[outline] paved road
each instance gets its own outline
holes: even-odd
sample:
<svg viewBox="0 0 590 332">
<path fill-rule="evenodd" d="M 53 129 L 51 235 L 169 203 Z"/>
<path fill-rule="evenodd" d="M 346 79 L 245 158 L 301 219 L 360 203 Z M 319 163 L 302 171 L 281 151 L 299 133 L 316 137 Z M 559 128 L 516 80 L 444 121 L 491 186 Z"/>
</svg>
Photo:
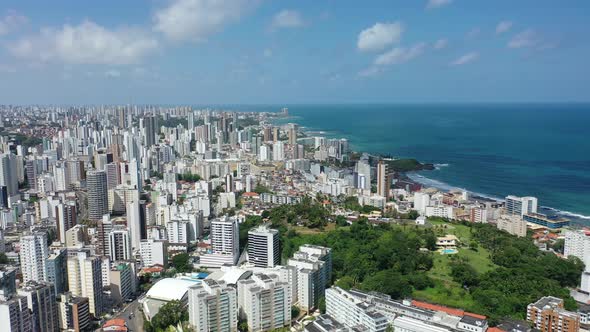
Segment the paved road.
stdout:
<svg viewBox="0 0 590 332">
<path fill-rule="evenodd" d="M 143 313 L 139 309 L 140 305 L 137 299 L 125 306 L 125 310 L 116 315 L 116 318 L 121 318 L 125 320 L 130 331 L 136 331 L 138 332 L 143 331 Z M 130 316 L 133 313 L 134 315 L 131 319 Z"/>
</svg>

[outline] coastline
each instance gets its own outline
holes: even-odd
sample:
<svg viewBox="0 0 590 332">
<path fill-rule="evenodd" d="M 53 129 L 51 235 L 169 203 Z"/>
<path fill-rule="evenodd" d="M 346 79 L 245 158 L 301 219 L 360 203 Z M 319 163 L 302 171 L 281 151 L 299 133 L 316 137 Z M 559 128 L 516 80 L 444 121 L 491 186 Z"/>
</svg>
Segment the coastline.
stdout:
<svg viewBox="0 0 590 332">
<path fill-rule="evenodd" d="M 434 169 L 426 169 L 415 171 L 403 172 L 406 179 L 420 185 L 435 188 L 439 190 L 446 191 L 457 189 L 466 190 L 473 198 L 479 198 L 484 201 L 503 202 L 506 200 L 502 197 L 498 197 L 490 194 L 476 192 L 464 187 L 457 186 L 423 175 L 425 171 L 429 171 L 437 169 L 441 167 L 450 167 L 450 165 L 444 163 L 440 164 L 422 164 L 425 165 L 434 165 Z M 303 136 L 304 139 L 313 137 L 313 135 L 323 135 L 330 138 L 341 137 L 348 139 L 351 146 L 354 146 L 354 144 L 347 135 L 339 135 L 335 133 L 317 128 L 309 128 L 301 125 L 296 121 L 303 117 L 289 114 L 287 117 L 281 117 L 273 119 L 271 123 L 279 125 L 285 125 L 288 123 L 294 123 L 299 125 L 299 131 Z M 558 209 L 558 207 L 542 206 L 539 206 L 539 212 L 550 216 L 555 215 L 569 219 L 575 225 L 586 226 L 590 226 L 590 216 L 579 213 Z M 367 153 L 370 155 L 376 155 L 383 156 L 383 153 Z M 352 152 L 363 153 L 363 151 L 354 151 Z M 406 159 L 413 159 L 411 158 L 403 158 Z"/>
</svg>

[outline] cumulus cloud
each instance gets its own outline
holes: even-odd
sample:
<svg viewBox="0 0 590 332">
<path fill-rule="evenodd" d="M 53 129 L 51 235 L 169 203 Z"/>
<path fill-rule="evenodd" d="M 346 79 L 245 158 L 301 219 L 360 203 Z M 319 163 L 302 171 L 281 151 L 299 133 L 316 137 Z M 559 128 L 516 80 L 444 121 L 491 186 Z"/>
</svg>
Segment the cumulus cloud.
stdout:
<svg viewBox="0 0 590 332">
<path fill-rule="evenodd" d="M 510 48 L 526 48 L 533 47 L 538 45 L 540 41 L 539 35 L 535 31 L 531 29 L 527 29 L 517 34 L 509 41 L 508 46 Z"/>
<path fill-rule="evenodd" d="M 28 18 L 17 13 L 13 11 L 9 11 L 5 16 L 0 18 L 0 36 L 5 35 L 11 32 L 28 23 Z"/>
<path fill-rule="evenodd" d="M 226 0 L 222 1 L 218 0 L 172 0 L 169 6 L 156 11 L 154 18 L 154 30 L 162 33 L 171 40 L 178 41 L 202 41 L 207 39 L 207 37 L 221 30 L 227 24 L 237 21 L 256 1 L 254 0 Z"/>
<path fill-rule="evenodd" d="M 501 21 L 503 22 L 499 22 L 496 28 L 496 34 L 501 34 L 509 31 L 512 27 L 513 23 L 509 21 Z"/>
<path fill-rule="evenodd" d="M 472 62 L 478 59 L 479 58 L 479 54 L 476 52 L 472 52 L 461 56 L 452 62 L 451 61 L 451 65 L 455 66 L 467 64 Z"/>
<path fill-rule="evenodd" d="M 107 29 L 91 21 L 87 20 L 76 26 L 67 24 L 60 28 L 43 28 L 38 35 L 24 37 L 8 47 L 10 52 L 15 56 L 33 61 L 48 62 L 52 61 L 76 64 L 106 64 L 119 65 L 139 62 L 145 56 L 157 49 L 158 41 L 139 30 L 126 28 L 114 30 Z"/>
<path fill-rule="evenodd" d="M 446 39 L 439 39 L 434 43 L 433 47 L 438 50 L 446 48 L 448 45 L 448 40 Z"/>
<path fill-rule="evenodd" d="M 358 37 L 357 46 L 360 51 L 379 51 L 392 44 L 400 41 L 404 28 L 401 22 L 388 23 L 379 23 L 379 22 L 371 27 L 361 31 Z"/>
<path fill-rule="evenodd" d="M 290 28 L 296 28 L 305 26 L 305 21 L 299 12 L 295 10 L 282 10 L 274 16 L 271 25 L 271 29 Z"/>
<path fill-rule="evenodd" d="M 454 1 L 452 0 L 429 0 L 426 7 L 428 9 L 434 9 L 439 8 L 450 4 Z"/>
<path fill-rule="evenodd" d="M 375 59 L 374 64 L 377 65 L 392 65 L 404 63 L 409 61 L 423 54 L 426 47 L 426 43 L 418 43 L 413 46 L 408 48 L 402 47 L 397 47 L 388 52 L 380 55 Z"/>
</svg>

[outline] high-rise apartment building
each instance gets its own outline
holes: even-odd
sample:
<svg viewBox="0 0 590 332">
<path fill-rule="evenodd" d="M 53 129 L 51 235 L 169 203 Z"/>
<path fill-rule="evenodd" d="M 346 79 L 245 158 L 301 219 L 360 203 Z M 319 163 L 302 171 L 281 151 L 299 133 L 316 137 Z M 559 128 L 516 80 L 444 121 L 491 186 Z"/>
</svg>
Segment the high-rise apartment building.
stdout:
<svg viewBox="0 0 590 332">
<path fill-rule="evenodd" d="M 88 172 L 87 177 L 88 203 L 88 216 L 90 220 L 97 221 L 101 220 L 103 216 L 108 213 L 108 202 L 107 179 L 106 172 L 101 170 L 93 170 Z"/>
<path fill-rule="evenodd" d="M 21 271 L 23 275 L 23 280 L 25 283 L 29 281 L 45 281 L 47 273 L 46 260 L 48 256 L 47 234 L 43 232 L 36 232 L 28 235 L 21 236 L 20 241 L 20 255 Z"/>
<path fill-rule="evenodd" d="M 66 232 L 71 228 L 77 224 L 77 210 L 75 201 L 68 201 L 58 204 L 55 208 L 55 213 L 57 229 L 58 242 L 65 243 L 66 236 Z"/>
<path fill-rule="evenodd" d="M 212 279 L 204 279 L 201 283 L 190 287 L 188 292 L 189 316 L 189 322 L 195 328 L 196 332 L 208 332 L 212 331 L 225 332 L 237 332 L 238 316 L 238 301 L 235 288 L 229 287 L 222 281 L 216 281 Z"/>
<path fill-rule="evenodd" d="M 390 184 L 388 183 L 387 164 L 380 160 L 377 166 L 377 194 L 386 198 L 388 198 L 389 194 Z"/>
<path fill-rule="evenodd" d="M 280 282 L 278 275 L 257 273 L 247 280 L 238 281 L 238 303 L 241 317 L 247 319 L 249 331 L 270 331 L 281 328 L 285 326 L 290 326 L 292 301 L 290 284 L 286 282 Z"/>
<path fill-rule="evenodd" d="M 18 191 L 17 163 L 15 155 L 10 153 L 4 153 L 0 155 L 0 185 L 7 186 L 7 191 L 9 196 L 14 196 Z"/>
<path fill-rule="evenodd" d="M 358 297 L 338 287 L 332 287 L 325 290 L 326 308 L 326 313 L 345 325 L 351 328 L 358 328 L 368 332 L 381 332 L 386 330 L 389 324 L 386 316 L 378 312 L 374 306 L 368 304 Z"/>
<path fill-rule="evenodd" d="M 116 225 L 109 233 L 109 256 L 111 261 L 115 261 L 128 260 L 132 259 L 131 239 L 130 237 L 129 230 L 124 226 L 120 225 Z"/>
<path fill-rule="evenodd" d="M 212 252 L 201 256 L 201 264 L 205 266 L 220 266 L 224 264 L 228 264 L 235 265 L 239 257 L 239 224 L 237 218 L 224 216 L 224 217 L 211 221 L 210 226 L 210 235 Z"/>
<path fill-rule="evenodd" d="M 166 268 L 167 266 L 167 255 L 168 241 L 164 240 L 156 240 L 149 238 L 151 239 L 141 240 L 140 245 L 140 255 L 143 265 L 148 267 L 157 264 L 159 264 Z"/>
<path fill-rule="evenodd" d="M 265 225 L 252 229 L 248 233 L 248 261 L 258 267 L 273 267 L 280 264 L 279 234 L 278 230 L 272 229 Z"/>
<path fill-rule="evenodd" d="M 16 269 L 4 265 L 0 265 L 0 331 L 7 332 L 34 332 L 29 308 L 25 297 L 17 295 L 16 288 Z"/>
<path fill-rule="evenodd" d="M 67 265 L 69 291 L 75 296 L 88 298 L 89 308 L 89 312 L 97 318 L 103 311 L 103 304 L 101 260 L 97 257 L 90 257 L 86 252 L 81 251 L 67 258 Z"/>
<path fill-rule="evenodd" d="M 297 298 L 292 301 L 298 304 L 301 309 L 308 311 L 316 307 L 320 298 L 324 296 L 325 289 L 329 284 L 331 280 L 332 263 L 331 252 L 330 248 L 307 244 L 300 247 L 298 251 L 288 261 L 288 265 L 296 268 L 297 274 Z"/>
<path fill-rule="evenodd" d="M 55 295 L 62 293 L 67 289 L 67 263 L 66 250 L 62 249 L 54 249 L 49 255 L 46 261 L 47 272 L 45 280 L 53 284 L 55 292 Z"/>
<path fill-rule="evenodd" d="M 277 141 L 277 142 L 273 144 L 273 161 L 283 161 L 285 157 L 284 156 L 284 143 L 281 141 Z"/>
<path fill-rule="evenodd" d="M 580 317 L 577 313 L 568 311 L 564 309 L 564 301 L 559 298 L 548 296 L 540 298 L 537 302 L 529 304 L 527 307 L 527 313 L 526 320 L 532 323 L 534 327 L 542 332 L 578 332 L 580 328 Z"/>
<path fill-rule="evenodd" d="M 70 293 L 60 294 L 60 301 L 58 302 L 59 322 L 60 329 L 63 330 L 78 332 L 85 331 L 90 325 L 90 318 L 88 298 L 82 297 L 75 297 Z"/>
<path fill-rule="evenodd" d="M 49 283 L 31 281 L 26 283 L 18 290 L 18 294 L 26 299 L 27 306 L 31 312 L 32 325 L 34 331 L 43 332 L 55 332 L 59 330 L 59 323 L 55 293 L 53 284 Z"/>
<path fill-rule="evenodd" d="M 506 213 L 510 215 L 517 215 L 524 216 L 524 215 L 537 213 L 537 208 L 538 202 L 537 198 L 533 197 L 519 197 L 510 195 L 506 197 L 505 202 L 506 200 Z"/>
</svg>

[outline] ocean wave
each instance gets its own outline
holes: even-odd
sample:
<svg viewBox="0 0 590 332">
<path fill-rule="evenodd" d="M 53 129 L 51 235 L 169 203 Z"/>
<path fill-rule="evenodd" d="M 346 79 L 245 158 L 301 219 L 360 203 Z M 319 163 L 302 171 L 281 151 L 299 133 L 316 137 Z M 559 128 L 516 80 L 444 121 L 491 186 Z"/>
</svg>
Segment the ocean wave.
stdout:
<svg viewBox="0 0 590 332">
<path fill-rule="evenodd" d="M 588 216 L 576 213 L 570 212 L 571 211 L 556 210 L 558 214 L 559 214 L 575 218 L 579 219 L 590 220 L 590 216 Z"/>
<path fill-rule="evenodd" d="M 450 165 L 447 163 L 442 163 L 438 164 L 434 164 L 433 166 L 434 166 L 436 170 L 439 170 L 444 167 L 448 167 Z"/>
<path fill-rule="evenodd" d="M 407 174 L 409 178 L 423 185 L 433 187 L 442 190 L 446 190 L 446 191 L 458 188 L 454 187 L 447 183 L 437 180 L 425 177 L 425 176 L 415 173 L 410 173 L 412 174 Z"/>
<path fill-rule="evenodd" d="M 573 218 L 579 219 L 590 220 L 590 216 L 585 215 L 568 211 L 562 210 L 555 208 L 547 206 L 540 206 L 540 208 L 553 212 L 558 215 L 567 216 Z"/>
<path fill-rule="evenodd" d="M 505 199 L 491 195 L 470 191 L 466 189 L 451 185 L 447 183 L 438 180 L 432 179 L 416 173 L 411 174 L 407 174 L 409 178 L 423 185 L 436 188 L 440 190 L 446 190 L 444 191 L 455 190 L 466 190 L 471 195 L 477 196 L 483 198 L 495 201 L 502 201 Z"/>
</svg>

